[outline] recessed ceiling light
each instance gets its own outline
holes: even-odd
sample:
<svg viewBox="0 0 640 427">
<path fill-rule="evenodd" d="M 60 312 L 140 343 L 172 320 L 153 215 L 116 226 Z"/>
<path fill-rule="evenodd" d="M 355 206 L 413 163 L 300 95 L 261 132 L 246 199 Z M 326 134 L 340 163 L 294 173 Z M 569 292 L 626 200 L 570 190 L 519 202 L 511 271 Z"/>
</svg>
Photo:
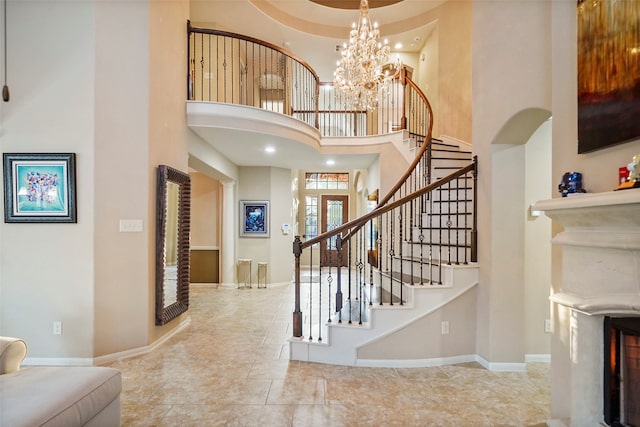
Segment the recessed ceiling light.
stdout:
<svg viewBox="0 0 640 427">
<path fill-rule="evenodd" d="M 265 152 L 270 153 L 274 153 L 276 151 L 274 147 L 270 146 L 268 146 L 265 148 Z"/>
<path fill-rule="evenodd" d="M 403 44 L 401 43 L 396 43 L 394 46 L 395 49 L 401 49 L 403 46 Z"/>
<path fill-rule="evenodd" d="M 335 161 L 331 159 L 326 161 L 326 165 L 329 165 L 330 166 L 335 164 Z"/>
</svg>

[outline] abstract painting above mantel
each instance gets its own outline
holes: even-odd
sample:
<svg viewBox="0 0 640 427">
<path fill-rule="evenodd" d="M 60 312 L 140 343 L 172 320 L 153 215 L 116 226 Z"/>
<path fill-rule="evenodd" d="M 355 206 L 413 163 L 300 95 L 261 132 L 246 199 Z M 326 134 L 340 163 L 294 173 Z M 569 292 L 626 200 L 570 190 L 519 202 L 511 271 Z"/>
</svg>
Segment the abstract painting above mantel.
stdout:
<svg viewBox="0 0 640 427">
<path fill-rule="evenodd" d="M 608 0 L 590 1 L 578 0 L 577 12 L 578 26 L 578 153 L 585 153 L 640 138 L 640 57 L 640 1 L 622 1 Z"/>
</svg>

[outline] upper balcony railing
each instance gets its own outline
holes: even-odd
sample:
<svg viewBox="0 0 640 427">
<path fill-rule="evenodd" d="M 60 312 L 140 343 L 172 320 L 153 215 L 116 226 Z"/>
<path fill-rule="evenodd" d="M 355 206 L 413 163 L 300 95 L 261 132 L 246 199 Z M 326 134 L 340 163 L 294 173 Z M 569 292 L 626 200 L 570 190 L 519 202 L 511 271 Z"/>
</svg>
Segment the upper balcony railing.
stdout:
<svg viewBox="0 0 640 427">
<path fill-rule="evenodd" d="M 403 129 L 407 129 L 418 145 L 423 142 L 428 130 L 430 118 L 424 101 L 404 73 L 393 83 L 388 95 L 383 99 L 376 111 L 353 110 L 347 107 L 344 99 L 334 88 L 332 83 L 321 83 L 316 73 L 305 61 L 275 45 L 243 35 L 217 30 L 192 27 L 188 22 L 188 68 L 187 99 L 197 101 L 227 103 L 250 106 L 289 115 L 319 129 L 322 136 L 363 136 L 383 134 Z"/>
<path fill-rule="evenodd" d="M 306 62 L 279 47 L 266 42 L 243 35 L 216 30 L 192 27 L 188 21 L 188 100 L 227 103 L 256 107 L 295 117 L 318 129 L 318 96 L 320 84 L 317 74 Z"/>
</svg>

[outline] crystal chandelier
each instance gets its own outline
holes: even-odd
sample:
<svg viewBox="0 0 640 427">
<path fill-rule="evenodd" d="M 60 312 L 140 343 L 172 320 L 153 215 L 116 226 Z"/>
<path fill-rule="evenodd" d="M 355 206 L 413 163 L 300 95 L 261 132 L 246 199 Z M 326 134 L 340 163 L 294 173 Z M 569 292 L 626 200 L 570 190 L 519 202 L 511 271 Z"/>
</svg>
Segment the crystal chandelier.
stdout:
<svg viewBox="0 0 640 427">
<path fill-rule="evenodd" d="M 337 62 L 337 67 L 334 73 L 334 84 L 345 97 L 348 104 L 355 109 L 372 110 L 376 108 L 380 99 L 388 94 L 389 88 L 392 81 L 400 73 L 401 65 L 399 60 L 394 64 L 387 64 L 390 50 L 386 40 L 380 44 L 380 33 L 377 23 L 372 24 L 369 18 L 369 12 L 368 0 L 361 0 L 359 11 L 359 22 L 352 24 L 348 44 L 344 43 L 340 58 Z"/>
</svg>

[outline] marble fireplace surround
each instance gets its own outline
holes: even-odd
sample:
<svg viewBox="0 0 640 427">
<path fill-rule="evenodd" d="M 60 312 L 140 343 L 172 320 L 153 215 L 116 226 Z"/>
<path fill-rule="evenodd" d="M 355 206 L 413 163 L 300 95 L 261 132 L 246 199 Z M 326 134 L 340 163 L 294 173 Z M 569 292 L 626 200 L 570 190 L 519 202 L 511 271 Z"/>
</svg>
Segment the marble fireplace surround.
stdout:
<svg viewBox="0 0 640 427">
<path fill-rule="evenodd" d="M 551 376 L 552 419 L 548 424 L 552 426 L 569 425 L 573 427 L 606 425 L 603 421 L 603 316 L 623 317 L 640 316 L 640 188 L 602 193 L 586 194 L 536 202 L 532 208 L 543 212 L 564 229 L 551 240 L 553 244 L 562 248 L 561 279 L 554 279 L 551 296 L 553 319 L 553 333 L 551 351 Z"/>
</svg>

